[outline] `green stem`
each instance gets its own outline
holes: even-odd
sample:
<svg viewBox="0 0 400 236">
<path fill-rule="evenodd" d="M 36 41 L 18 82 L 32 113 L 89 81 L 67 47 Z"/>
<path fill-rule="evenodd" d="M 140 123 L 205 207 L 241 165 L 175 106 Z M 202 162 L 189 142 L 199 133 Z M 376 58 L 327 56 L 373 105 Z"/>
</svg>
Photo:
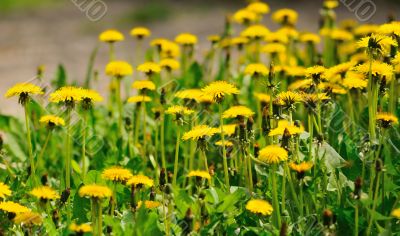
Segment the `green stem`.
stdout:
<svg viewBox="0 0 400 236">
<path fill-rule="evenodd" d="M 178 127 L 177 134 L 176 144 L 175 149 L 175 155 L 174 166 L 173 179 L 173 183 L 172 181 L 173 186 L 176 186 L 176 182 L 178 170 L 179 156 L 180 137 L 181 128 L 182 127 Z"/>
<path fill-rule="evenodd" d="M 356 202 L 355 207 L 355 226 L 354 235 L 357 236 L 358 236 L 359 231 L 358 229 L 359 225 L 358 227 L 359 217 L 359 209 L 358 202 Z"/>
<path fill-rule="evenodd" d="M 109 58 L 110 62 L 115 60 L 115 52 L 114 43 L 109 43 Z"/>
<path fill-rule="evenodd" d="M 37 166 L 40 167 L 42 166 L 42 159 L 45 151 L 49 142 L 51 135 L 51 130 L 48 130 L 48 133 L 43 146 L 39 155 L 38 154 L 37 162 Z"/>
<path fill-rule="evenodd" d="M 161 125 L 160 130 L 161 128 L 160 137 L 161 154 L 162 168 L 166 169 L 166 165 L 165 150 L 165 122 L 164 118 L 165 118 L 164 114 L 161 114 L 160 121 L 161 119 Z"/>
<path fill-rule="evenodd" d="M 246 155 L 245 157 L 247 161 L 248 169 L 249 186 L 249 191 L 251 195 L 253 191 L 253 185 L 252 164 L 251 159 L 249 155 Z"/>
<path fill-rule="evenodd" d="M 279 203 L 277 189 L 277 182 L 276 175 L 277 165 L 275 164 L 273 164 L 271 175 L 272 183 L 272 187 L 273 205 L 274 211 L 273 211 L 275 214 L 275 226 L 278 228 L 280 228 L 281 223 L 280 216 Z"/>
<path fill-rule="evenodd" d="M 146 144 L 147 146 L 146 141 L 147 143 L 146 136 L 146 104 L 147 103 L 143 102 L 142 106 L 143 112 L 142 110 L 143 119 L 142 117 L 143 133 L 143 148 L 142 146 L 143 153 L 143 157 L 146 157 L 147 150 L 146 149 Z M 143 93 L 143 101 L 144 99 L 145 93 L 144 95 Z"/>
<path fill-rule="evenodd" d="M 371 214 L 367 230 L 367 234 L 365 235 L 370 235 L 372 227 L 372 224 L 374 220 L 374 216 L 373 214 L 375 211 L 377 203 L 379 190 L 379 186 L 380 180 L 379 182 L 380 177 L 380 173 L 377 173 L 376 182 L 375 190 L 373 200 L 373 205 L 371 210 Z"/>
<path fill-rule="evenodd" d="M 27 134 L 27 138 L 28 150 L 30 163 L 32 182 L 33 180 L 33 185 L 36 186 L 35 164 L 34 161 L 32 146 L 31 135 L 31 134 L 29 118 L 29 112 L 28 101 L 26 101 L 24 105 L 25 115 L 25 121 Z"/>
<path fill-rule="evenodd" d="M 122 136 L 123 116 L 123 111 L 121 97 L 121 78 L 116 78 L 117 84 L 116 91 L 116 95 L 118 110 L 118 136 Z"/>
<path fill-rule="evenodd" d="M 98 208 L 98 212 L 96 213 L 98 213 L 97 226 L 97 231 L 99 236 L 103 235 L 102 234 L 102 208 L 100 200 L 98 200 L 99 202 L 97 204 Z"/>
<path fill-rule="evenodd" d="M 71 187 L 71 182 L 70 184 L 71 176 L 70 178 L 71 172 L 71 168 L 72 150 L 72 146 L 71 148 L 72 142 L 71 123 L 71 108 L 67 108 L 67 112 L 66 125 L 67 129 L 66 146 L 66 154 L 65 167 L 66 175 L 65 177 L 66 189 L 70 189 Z M 70 222 L 71 216 L 71 211 L 70 200 L 70 196 L 67 201 L 67 207 L 66 205 L 67 211 L 67 215 L 68 223 Z"/>
<path fill-rule="evenodd" d="M 202 154 L 204 159 L 204 163 L 206 171 L 209 172 L 208 165 L 207 157 L 206 152 L 205 150 L 202 150 Z"/>
<path fill-rule="evenodd" d="M 220 103 L 219 106 L 220 125 L 221 133 L 221 138 L 223 154 L 223 161 L 224 171 L 225 183 L 226 187 L 228 190 L 229 192 L 230 188 L 229 177 L 227 160 L 226 155 L 225 139 L 224 135 L 223 126 L 222 109 L 222 103 Z"/>
<path fill-rule="evenodd" d="M 140 106 L 142 103 L 138 102 L 140 103 L 137 103 L 136 107 L 135 111 L 136 110 L 135 126 L 134 129 L 134 145 L 137 146 L 138 142 L 139 133 L 140 125 L 139 127 L 140 121 L 140 115 L 141 111 Z"/>
<path fill-rule="evenodd" d="M 83 113 L 82 134 L 82 170 L 81 174 L 82 182 L 85 178 L 87 166 L 86 168 L 86 141 L 87 117 L 87 113 L 85 110 Z"/>
</svg>

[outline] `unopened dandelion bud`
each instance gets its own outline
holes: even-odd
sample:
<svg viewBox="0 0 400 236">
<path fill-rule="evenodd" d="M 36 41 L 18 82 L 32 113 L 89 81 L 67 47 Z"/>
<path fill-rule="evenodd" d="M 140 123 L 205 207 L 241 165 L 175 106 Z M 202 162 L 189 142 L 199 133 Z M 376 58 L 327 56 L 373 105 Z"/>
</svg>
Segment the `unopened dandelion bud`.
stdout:
<svg viewBox="0 0 400 236">
<path fill-rule="evenodd" d="M 323 225 L 327 227 L 329 227 L 333 222 L 333 212 L 331 210 L 327 209 L 326 208 L 323 212 Z"/>
<path fill-rule="evenodd" d="M 184 227 L 182 227 L 183 231 L 182 230 L 182 235 L 188 235 L 192 232 L 193 228 L 193 221 L 194 217 L 190 208 L 187 209 L 189 210 L 187 210 L 183 221 Z"/>
<path fill-rule="evenodd" d="M 4 140 L 3 141 L 3 137 L 0 133 L 0 152 L 3 148 Z"/>
<path fill-rule="evenodd" d="M 289 130 L 286 127 L 285 129 L 282 137 L 281 146 L 281 147 L 288 151 L 289 149 L 289 144 L 291 135 L 290 134 Z"/>
<path fill-rule="evenodd" d="M 52 212 L 52 220 L 55 226 L 57 226 L 60 218 L 58 209 L 54 209 Z"/>
<path fill-rule="evenodd" d="M 136 192 L 135 185 L 131 185 L 130 201 L 130 204 L 132 209 L 136 209 L 137 205 L 135 200 L 135 196 Z"/>
<path fill-rule="evenodd" d="M 156 191 L 155 193 L 155 189 L 156 188 L 152 187 L 150 193 L 150 197 L 148 198 L 152 201 L 156 200 L 155 199 Z"/>
<path fill-rule="evenodd" d="M 260 144 L 256 143 L 254 145 L 254 157 L 258 157 L 260 149 L 259 145 Z"/>
<path fill-rule="evenodd" d="M 44 186 L 48 184 L 48 174 L 47 173 L 43 175 L 42 174 L 41 181 L 42 185 Z"/>
<path fill-rule="evenodd" d="M 168 180 L 168 183 L 172 183 L 173 175 L 174 174 L 170 171 L 167 172 L 168 176 L 167 174 L 168 179 L 167 177 Z"/>
<path fill-rule="evenodd" d="M 282 222 L 280 230 L 279 236 L 286 236 L 287 234 L 287 224 L 286 222 Z"/>
<path fill-rule="evenodd" d="M 161 188 L 163 188 L 165 186 L 166 182 L 166 175 L 165 170 L 163 167 L 160 172 L 160 176 L 159 181 L 160 181 L 159 183 Z"/>
<path fill-rule="evenodd" d="M 355 199 L 360 199 L 361 195 L 362 188 L 362 184 L 363 180 L 362 181 L 361 177 L 357 177 L 357 178 L 354 183 L 354 190 L 353 194 Z"/>
<path fill-rule="evenodd" d="M 377 159 L 375 163 L 375 171 L 377 172 L 381 172 L 383 168 L 382 161 L 381 159 Z"/>
<path fill-rule="evenodd" d="M 67 201 L 70 195 L 70 188 L 68 188 L 64 190 L 61 195 L 60 201 L 61 205 L 64 205 Z"/>
<path fill-rule="evenodd" d="M 212 176 L 216 175 L 215 174 L 215 166 L 212 162 L 209 166 L 209 174 Z"/>
<path fill-rule="evenodd" d="M 165 105 L 166 103 L 166 98 L 165 100 L 166 92 L 165 88 L 162 88 L 161 91 L 160 99 L 160 103 L 161 105 Z"/>
<path fill-rule="evenodd" d="M 246 125 L 244 123 L 240 123 L 239 126 L 239 140 L 242 142 L 246 141 L 247 137 L 246 139 Z"/>
<path fill-rule="evenodd" d="M 249 117 L 247 121 L 247 132 L 250 133 L 251 133 L 253 128 L 254 122 L 253 118 L 251 117 Z"/>
</svg>

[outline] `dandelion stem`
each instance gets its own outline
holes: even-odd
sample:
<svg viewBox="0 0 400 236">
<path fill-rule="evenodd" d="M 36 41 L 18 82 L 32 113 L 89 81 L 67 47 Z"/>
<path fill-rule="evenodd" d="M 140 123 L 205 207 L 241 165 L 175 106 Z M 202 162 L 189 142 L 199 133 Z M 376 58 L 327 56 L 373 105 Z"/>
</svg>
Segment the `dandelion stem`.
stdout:
<svg viewBox="0 0 400 236">
<path fill-rule="evenodd" d="M 172 181 L 173 186 L 176 186 L 176 182 L 178 170 L 179 156 L 180 137 L 181 128 L 179 127 L 178 126 L 177 135 L 175 150 L 175 155 L 174 166 L 173 179 L 173 183 Z"/>
<path fill-rule="evenodd" d="M 372 228 L 372 224 L 374 220 L 374 216 L 373 214 L 375 211 L 377 203 L 379 190 L 380 177 L 380 173 L 378 171 L 376 178 L 376 183 L 374 195 L 373 200 L 373 206 L 372 206 L 370 218 L 369 223 L 367 229 L 367 234 L 365 235 L 370 235 L 371 230 Z"/>
<path fill-rule="evenodd" d="M 229 177 L 227 160 L 226 155 L 225 139 L 224 134 L 223 126 L 222 109 L 222 103 L 220 103 L 219 106 L 219 110 L 221 135 L 221 139 L 223 154 L 223 164 L 224 168 L 225 184 L 228 191 L 230 190 Z"/>
<path fill-rule="evenodd" d="M 162 113 L 160 119 L 161 123 L 160 132 L 160 138 L 161 154 L 162 168 L 166 169 L 166 165 L 165 150 L 165 140 L 164 142 L 165 136 L 165 122 L 164 117 L 165 119 L 164 113 Z"/>
<path fill-rule="evenodd" d="M 271 171 L 272 187 L 273 205 L 275 216 L 275 224 L 277 228 L 279 228 L 281 224 L 280 218 L 280 214 L 277 190 L 277 184 L 276 175 L 277 165 L 273 163 L 273 167 Z"/>
<path fill-rule="evenodd" d="M 136 107 L 135 111 L 136 110 L 135 124 L 134 131 L 134 145 L 137 145 L 138 143 L 139 132 L 140 116 L 141 111 L 140 107 L 141 103 L 139 103 L 141 102 L 137 103 Z"/>
<path fill-rule="evenodd" d="M 354 235 L 357 236 L 358 236 L 359 231 L 358 229 L 359 225 L 358 227 L 359 217 L 359 209 L 358 202 L 356 202 L 355 207 L 355 226 Z"/>
<path fill-rule="evenodd" d="M 40 167 L 41 165 L 43 156 L 49 142 L 51 135 L 51 131 L 49 128 L 48 133 L 46 137 L 45 142 L 41 150 L 39 156 L 38 154 L 37 162 L 37 166 Z"/>
<path fill-rule="evenodd" d="M 25 121 L 27 134 L 27 138 L 28 150 L 30 163 L 32 182 L 33 180 L 33 185 L 36 186 L 36 182 L 35 167 L 34 159 L 33 154 L 31 138 L 30 124 L 29 119 L 29 112 L 28 101 L 26 101 L 24 105 L 25 115 Z"/>
<path fill-rule="evenodd" d="M 87 166 L 86 168 L 86 138 L 87 120 L 87 113 L 85 110 L 83 113 L 82 130 L 82 170 L 81 174 L 82 182 L 85 178 Z"/>
<path fill-rule="evenodd" d="M 146 149 L 146 141 L 147 143 L 146 136 L 146 104 L 147 103 L 143 102 L 142 106 L 143 112 L 142 110 L 143 119 L 142 117 L 143 133 L 143 148 L 142 146 L 143 153 L 143 157 L 146 157 L 147 150 Z M 145 93 L 143 93 L 143 100 L 144 102 L 145 94 Z"/>
<path fill-rule="evenodd" d="M 122 136 L 122 118 L 123 114 L 122 113 L 123 111 L 121 97 L 121 78 L 117 78 L 116 81 L 117 81 L 116 94 L 117 103 L 118 109 L 118 136 Z"/>
</svg>

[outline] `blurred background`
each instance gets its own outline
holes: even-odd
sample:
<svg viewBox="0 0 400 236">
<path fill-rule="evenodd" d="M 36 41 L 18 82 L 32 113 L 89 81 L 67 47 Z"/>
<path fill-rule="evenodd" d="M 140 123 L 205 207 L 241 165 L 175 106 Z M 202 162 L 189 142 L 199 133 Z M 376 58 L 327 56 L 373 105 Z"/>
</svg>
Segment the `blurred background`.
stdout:
<svg viewBox="0 0 400 236">
<path fill-rule="evenodd" d="M 152 31 L 152 38 L 159 37 L 174 38 L 179 32 L 188 32 L 198 35 L 200 43 L 197 52 L 201 53 L 207 50 L 209 43 L 205 40 L 208 35 L 222 32 L 225 16 L 246 5 L 245 0 L 102 0 L 102 5 L 98 5 L 98 14 L 93 16 L 97 21 L 90 20 L 84 8 L 86 4 L 90 4 L 101 0 L 0 0 L 0 93 L 4 94 L 7 89 L 17 82 L 28 81 L 35 77 L 37 65 L 45 65 L 45 80 L 49 81 L 56 76 L 57 65 L 62 64 L 66 67 L 68 80 L 84 81 L 86 70 L 90 55 L 95 47 L 99 45 L 99 50 L 95 65 L 95 69 L 99 70 L 100 82 L 97 89 L 104 94 L 107 87 L 108 81 L 103 72 L 108 59 L 107 54 L 108 50 L 107 45 L 98 43 L 98 34 L 107 28 L 115 28 L 123 32 L 126 37 L 124 42 L 117 44 L 117 59 L 130 60 L 134 57 L 134 41 L 129 35 L 129 31 L 132 27 L 141 26 L 149 27 Z M 319 11 L 323 0 L 268 0 L 272 12 L 280 8 L 292 8 L 299 12 L 298 30 L 316 32 L 318 28 Z M 390 13 L 399 19 L 400 4 L 398 0 L 372 0 L 376 6 L 376 13 L 366 23 L 384 23 Z M 21 113 L 16 105 L 16 101 L 7 100 L 0 95 L 0 113 L 13 114 Z M 338 21 L 349 18 L 357 20 L 356 15 L 340 2 L 340 8 L 336 9 Z M 271 29 L 278 28 L 270 19 L 271 13 L 266 16 L 265 23 Z M 342 0 L 341 2 L 349 2 L 362 0 Z M 97 19 L 103 12 L 105 5 L 104 17 Z"/>
</svg>

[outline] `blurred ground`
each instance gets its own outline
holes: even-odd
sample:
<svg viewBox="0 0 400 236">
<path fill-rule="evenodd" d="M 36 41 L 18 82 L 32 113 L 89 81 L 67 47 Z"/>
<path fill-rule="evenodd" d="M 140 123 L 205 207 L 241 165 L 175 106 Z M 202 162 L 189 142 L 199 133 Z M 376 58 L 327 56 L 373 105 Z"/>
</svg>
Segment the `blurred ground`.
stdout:
<svg viewBox="0 0 400 236">
<path fill-rule="evenodd" d="M 1 83 L 0 94 L 4 94 L 6 90 L 16 82 L 28 81 L 35 75 L 36 67 L 42 64 L 46 66 L 45 79 L 49 80 L 53 78 L 58 64 L 62 63 L 66 68 L 69 79 L 81 81 L 84 79 L 89 56 L 98 42 L 97 37 L 101 31 L 110 28 L 117 28 L 126 34 L 126 40 L 117 46 L 117 58 L 129 60 L 135 55 L 133 41 L 128 34 L 131 27 L 142 25 L 149 27 L 153 33 L 152 37 L 163 37 L 172 38 L 180 32 L 189 32 L 198 35 L 200 39 L 199 52 L 204 51 L 207 47 L 206 36 L 223 31 L 224 15 L 244 6 L 244 2 L 237 0 L 198 0 L 194 1 L 176 0 L 150 0 L 146 1 L 132 0 L 113 0 L 105 1 L 108 9 L 106 14 L 100 21 L 92 22 L 86 17 L 85 12 L 80 11 L 72 1 L 78 2 L 84 0 L 67 0 L 62 2 L 43 0 L 36 0 L 42 5 L 36 6 L 29 3 L 27 8 L 23 5 L 14 7 L 11 0 L 1 0 L 0 7 L 0 79 Z M 298 27 L 299 31 L 316 31 L 318 26 L 319 7 L 322 1 L 312 0 L 276 0 L 268 2 L 273 10 L 285 7 L 293 8 L 299 12 L 300 16 Z M 394 2 L 380 1 L 376 0 L 377 6 L 377 12 L 369 22 L 378 23 L 383 23 L 389 13 L 398 13 L 400 9 Z M 107 46 L 101 43 L 95 68 L 100 71 L 100 82 L 97 88 L 104 94 L 108 81 L 103 72 L 103 68 L 107 62 Z M 10 114 L 21 113 L 16 105 L 16 100 L 7 100 L 1 95 L 0 102 L 0 112 Z M 344 5 L 337 9 L 338 19 L 351 18 L 355 19 L 354 14 L 348 10 Z M 272 29 L 277 28 L 269 19 L 270 15 L 267 15 L 266 25 Z"/>
</svg>

